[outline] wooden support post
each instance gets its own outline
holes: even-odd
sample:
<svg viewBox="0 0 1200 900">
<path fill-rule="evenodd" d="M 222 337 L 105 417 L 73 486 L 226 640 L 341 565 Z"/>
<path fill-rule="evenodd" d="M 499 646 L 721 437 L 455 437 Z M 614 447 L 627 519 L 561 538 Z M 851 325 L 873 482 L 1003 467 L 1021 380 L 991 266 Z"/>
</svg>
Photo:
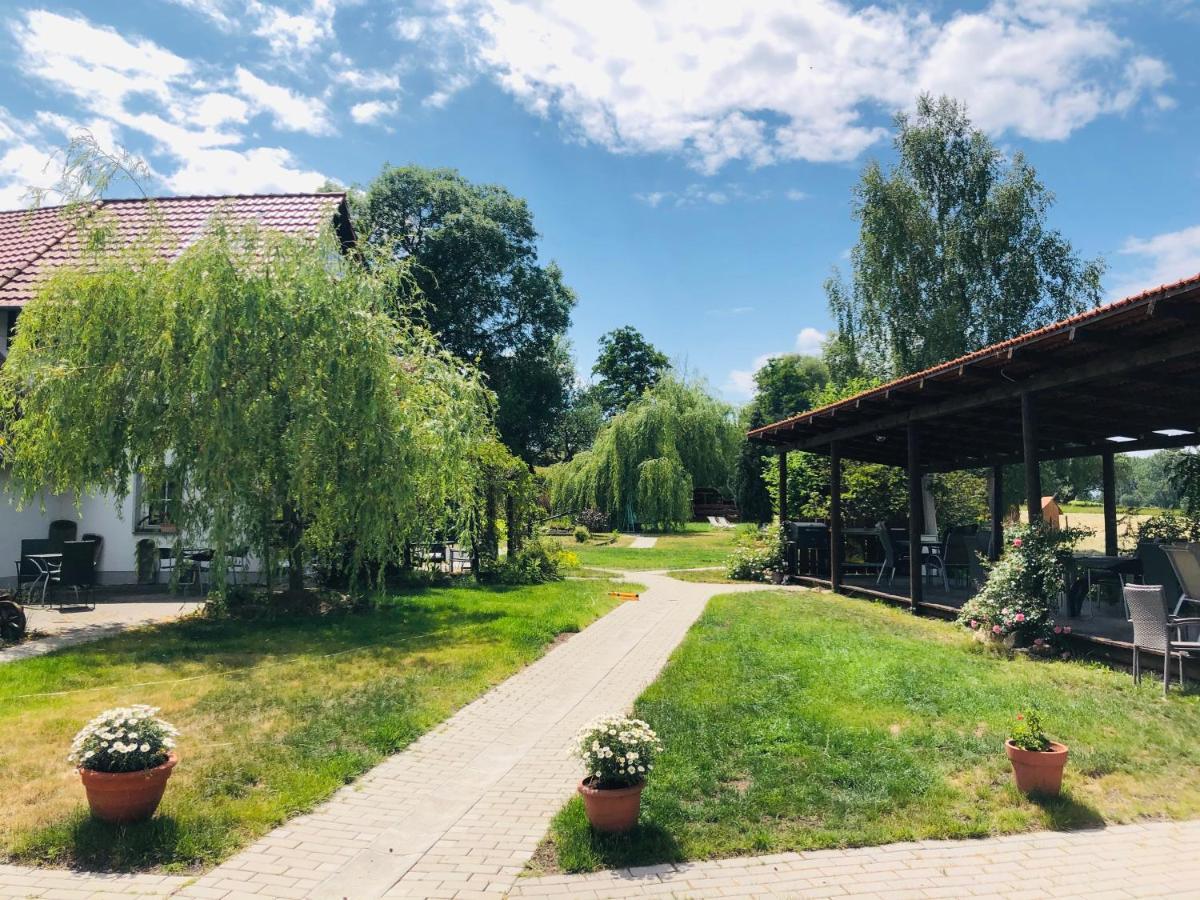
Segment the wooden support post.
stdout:
<svg viewBox="0 0 1200 900">
<path fill-rule="evenodd" d="M 1030 392 L 1023 392 L 1021 396 L 1022 429 L 1026 495 L 1028 520 L 1031 525 L 1041 520 L 1041 492 L 1040 467 L 1037 446 L 1037 424 L 1033 398 Z"/>
<path fill-rule="evenodd" d="M 1118 541 L 1115 484 L 1115 460 L 1113 452 L 1104 452 L 1102 456 L 1102 479 L 1105 552 L 1107 556 L 1116 556 L 1118 552 Z"/>
<path fill-rule="evenodd" d="M 993 561 L 998 560 L 1003 544 L 1003 521 L 1004 517 L 1003 498 L 1003 466 L 997 465 L 992 467 L 990 507 L 991 505 L 991 519 L 992 537 L 989 547 L 989 559 Z"/>
<path fill-rule="evenodd" d="M 831 587 L 836 593 L 842 587 L 842 573 L 843 539 L 841 494 L 842 486 L 842 470 L 840 446 L 834 441 L 830 446 L 830 575 Z"/>
<path fill-rule="evenodd" d="M 780 524 L 786 523 L 788 516 L 787 500 L 788 478 L 788 454 L 786 449 L 779 451 L 778 460 L 778 478 L 779 500 L 778 507 Z"/>
<path fill-rule="evenodd" d="M 907 427 L 907 463 L 909 506 L 909 546 L 910 568 L 909 578 L 910 586 L 911 611 L 916 615 L 923 600 L 922 555 L 921 538 L 923 527 L 923 499 L 920 466 L 920 448 L 918 426 L 911 422 Z"/>
</svg>

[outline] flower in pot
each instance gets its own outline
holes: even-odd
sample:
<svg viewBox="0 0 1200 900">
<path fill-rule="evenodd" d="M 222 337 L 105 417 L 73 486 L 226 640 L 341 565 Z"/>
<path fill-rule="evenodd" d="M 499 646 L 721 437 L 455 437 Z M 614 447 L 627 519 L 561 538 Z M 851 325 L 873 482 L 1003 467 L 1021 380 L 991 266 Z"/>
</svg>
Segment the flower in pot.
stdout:
<svg viewBox="0 0 1200 900">
<path fill-rule="evenodd" d="M 1035 708 L 1018 715 L 1016 724 L 1005 744 L 1006 752 L 1011 763 L 1017 788 L 1025 794 L 1035 793 L 1048 796 L 1057 796 L 1060 792 L 1064 768 L 1068 757 L 1068 747 L 1049 738 L 1043 730 L 1039 714 Z"/>
<path fill-rule="evenodd" d="M 628 831 L 636 825 L 640 810 L 641 796 L 647 775 L 653 768 L 654 756 L 663 749 L 659 738 L 646 722 L 621 716 L 604 716 L 587 725 L 578 735 L 577 754 L 584 762 L 586 773 L 578 788 L 590 824 L 598 831 L 613 833 Z"/>
<path fill-rule="evenodd" d="M 154 814 L 164 793 L 167 780 L 177 762 L 174 746 L 178 732 L 172 725 L 157 717 L 158 709 L 143 705 L 108 709 L 88 723 L 75 737 L 68 759 L 78 767 L 93 817 L 107 822 L 122 824 L 148 819 Z"/>
</svg>

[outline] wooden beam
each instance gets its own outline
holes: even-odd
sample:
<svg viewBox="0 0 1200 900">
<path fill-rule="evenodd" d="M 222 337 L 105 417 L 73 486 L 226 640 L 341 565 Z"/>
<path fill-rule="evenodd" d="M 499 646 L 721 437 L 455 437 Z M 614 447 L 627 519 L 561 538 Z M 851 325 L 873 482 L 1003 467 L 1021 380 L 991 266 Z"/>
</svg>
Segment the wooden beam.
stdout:
<svg viewBox="0 0 1200 900">
<path fill-rule="evenodd" d="M 989 545 L 988 556 L 990 560 L 995 561 L 999 558 L 1000 552 L 1003 545 L 1003 519 L 1004 515 L 1003 502 L 1003 466 L 997 465 L 992 467 L 990 482 L 990 506 L 992 537 Z"/>
<path fill-rule="evenodd" d="M 1041 518 L 1041 494 L 1040 469 L 1037 442 L 1037 420 L 1034 399 L 1031 392 L 1021 393 L 1022 428 L 1025 474 L 1025 484 L 1028 520 L 1031 525 Z"/>
<path fill-rule="evenodd" d="M 911 611 L 916 615 L 923 600 L 922 556 L 921 537 L 923 530 L 923 500 L 921 482 L 920 434 L 918 425 L 913 423 L 908 426 L 907 437 L 907 467 L 909 514 L 908 530 L 909 534 L 910 586 Z"/>
<path fill-rule="evenodd" d="M 1117 520 L 1115 486 L 1115 460 L 1113 451 L 1102 453 L 1102 480 L 1105 553 L 1109 556 L 1116 556 L 1118 552 Z"/>
<path fill-rule="evenodd" d="M 842 568 L 843 538 L 841 494 L 842 482 L 841 449 L 839 443 L 832 443 L 830 447 L 830 579 L 833 592 L 839 591 L 842 585 Z"/>
<path fill-rule="evenodd" d="M 1049 390 L 1071 386 L 1099 378 L 1112 377 L 1200 354 L 1200 346 L 1195 335 L 1189 333 L 1147 346 L 1133 349 L 1119 356 L 1108 354 L 1065 368 L 1055 368 L 1012 383 L 1007 382 L 990 388 L 962 393 L 937 402 L 872 418 L 856 424 L 840 426 L 829 431 L 795 439 L 792 444 L 793 449 L 806 450 L 825 445 L 834 440 L 843 440 L 904 426 L 911 422 L 924 422 L 960 413 L 1018 397 L 1025 392 Z"/>
<path fill-rule="evenodd" d="M 782 450 L 778 455 L 779 520 L 781 525 L 788 519 L 788 503 L 787 499 L 788 483 L 788 454 L 786 450 Z"/>
</svg>

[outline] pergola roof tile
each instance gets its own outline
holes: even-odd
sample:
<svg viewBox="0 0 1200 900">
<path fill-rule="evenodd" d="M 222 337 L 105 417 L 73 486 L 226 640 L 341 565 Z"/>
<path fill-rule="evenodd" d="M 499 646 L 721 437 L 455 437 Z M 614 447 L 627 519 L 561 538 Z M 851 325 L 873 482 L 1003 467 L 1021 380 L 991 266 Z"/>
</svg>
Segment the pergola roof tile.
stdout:
<svg viewBox="0 0 1200 900">
<path fill-rule="evenodd" d="M 749 438 L 790 448 L 828 452 L 828 442 L 837 439 L 845 457 L 900 464 L 900 441 L 884 446 L 911 420 L 941 426 L 926 444 L 931 467 L 968 467 L 1019 455 L 1019 395 L 1022 389 L 1038 393 L 1048 410 L 1046 457 L 1085 454 L 1125 428 L 1135 435 L 1136 448 L 1200 442 L 1200 396 L 1200 274 L 1107 304 L 827 405 L 750 431 Z M 1160 435 L 1159 429 L 1186 428 L 1190 435 Z"/>
</svg>

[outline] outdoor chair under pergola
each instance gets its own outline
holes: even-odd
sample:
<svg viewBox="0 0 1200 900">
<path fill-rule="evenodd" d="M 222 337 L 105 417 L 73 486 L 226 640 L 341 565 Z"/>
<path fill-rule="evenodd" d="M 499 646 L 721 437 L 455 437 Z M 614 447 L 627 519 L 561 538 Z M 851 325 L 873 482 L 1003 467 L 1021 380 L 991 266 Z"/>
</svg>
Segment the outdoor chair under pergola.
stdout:
<svg viewBox="0 0 1200 900">
<path fill-rule="evenodd" d="M 1042 518 L 1041 461 L 1098 455 L 1102 462 L 1104 556 L 1080 561 L 1088 571 L 1123 571 L 1138 560 L 1119 556 L 1115 482 L 1115 453 L 1200 445 L 1200 279 L 1199 275 L 1100 307 L 833 403 L 749 431 L 748 438 L 779 451 L 780 520 L 787 521 L 787 451 L 805 451 L 830 458 L 828 584 L 835 590 L 845 589 L 843 559 L 842 463 L 847 459 L 903 467 L 907 472 L 909 548 L 920 548 L 925 530 L 922 479 L 927 474 L 965 469 L 989 469 L 992 536 L 1002 535 L 1006 509 L 1002 501 L 1004 466 L 1023 464 L 1025 504 L 1030 522 Z M 920 554 L 913 552 L 906 599 L 851 585 L 850 590 L 893 601 L 903 600 L 917 613 L 925 602 Z M 987 555 L 998 558 L 1001 541 L 993 538 Z"/>
<path fill-rule="evenodd" d="M 1200 656 L 1200 642 L 1183 640 L 1180 636 L 1181 628 L 1191 625 L 1200 625 L 1200 618 L 1180 618 L 1167 613 L 1167 600 L 1161 585 L 1134 585 L 1124 585 L 1123 593 L 1133 627 L 1133 675 L 1135 683 L 1140 683 L 1140 649 L 1150 649 L 1164 656 L 1163 687 L 1164 695 L 1169 691 L 1171 658 L 1178 660 L 1178 677 L 1181 688 L 1184 681 L 1184 659 Z"/>
</svg>

